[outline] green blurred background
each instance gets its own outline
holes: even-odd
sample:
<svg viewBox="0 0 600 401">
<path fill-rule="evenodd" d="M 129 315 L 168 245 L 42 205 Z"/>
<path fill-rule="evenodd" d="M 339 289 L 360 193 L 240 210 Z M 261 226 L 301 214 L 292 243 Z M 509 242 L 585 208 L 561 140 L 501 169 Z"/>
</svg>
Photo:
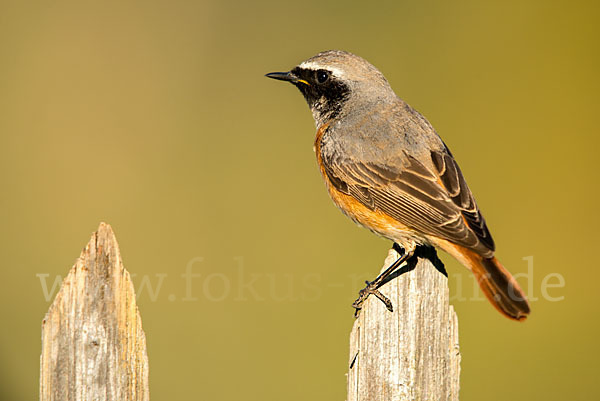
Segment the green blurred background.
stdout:
<svg viewBox="0 0 600 401">
<path fill-rule="evenodd" d="M 348 221 L 329 201 L 313 155 L 314 123 L 301 95 L 292 86 L 266 79 L 262 74 L 288 69 L 321 50 L 340 48 L 359 54 L 383 70 L 396 92 L 429 119 L 457 157 L 498 243 L 498 256 L 513 273 L 531 273 L 519 279 L 531 292 L 533 315 L 524 325 L 508 321 L 473 293 L 471 274 L 444 254 L 459 320 L 462 355 L 461 400 L 588 400 L 600 397 L 597 384 L 600 328 L 597 293 L 600 274 L 595 257 L 598 241 L 597 184 L 599 61 L 598 3 L 577 1 L 423 1 L 371 2 L 83 1 L 0 1 L 0 148 L 2 287 L 0 298 L 0 399 L 5 400 L 37 399 L 41 321 L 49 305 L 42 283 L 51 288 L 57 275 L 65 275 L 101 220 L 114 226 L 126 267 L 134 276 L 148 345 L 152 399 L 179 400 L 345 400 L 348 336 L 353 320 L 350 305 L 365 279 L 374 278 L 391 244 Z M 198 275 L 188 288 L 182 276 L 188 269 Z"/>
</svg>

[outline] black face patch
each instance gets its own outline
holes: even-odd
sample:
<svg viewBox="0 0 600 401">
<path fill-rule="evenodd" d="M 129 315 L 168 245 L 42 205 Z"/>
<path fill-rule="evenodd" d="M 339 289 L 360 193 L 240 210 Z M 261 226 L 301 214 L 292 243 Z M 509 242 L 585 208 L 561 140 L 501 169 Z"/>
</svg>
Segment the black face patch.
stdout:
<svg viewBox="0 0 600 401">
<path fill-rule="evenodd" d="M 339 114 L 344 103 L 347 100 L 350 90 L 347 85 L 336 78 L 327 70 L 322 70 L 304 69 L 297 67 L 290 72 L 302 80 L 306 81 L 308 85 L 302 82 L 296 82 L 295 84 L 304 96 L 309 106 L 320 114 L 322 118 L 329 119 L 334 117 Z"/>
</svg>

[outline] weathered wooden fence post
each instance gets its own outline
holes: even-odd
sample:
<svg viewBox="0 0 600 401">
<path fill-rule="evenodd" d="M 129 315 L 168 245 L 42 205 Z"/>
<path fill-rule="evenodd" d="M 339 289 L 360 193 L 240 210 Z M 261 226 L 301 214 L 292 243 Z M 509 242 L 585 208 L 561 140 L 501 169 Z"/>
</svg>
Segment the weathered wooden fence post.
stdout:
<svg viewBox="0 0 600 401">
<path fill-rule="evenodd" d="M 381 301 L 374 296 L 369 296 L 354 325 L 350 337 L 350 364 L 348 376 L 348 401 L 457 401 L 459 389 L 460 359 L 458 336 L 458 323 L 453 307 L 449 305 L 449 296 L 447 280 L 427 258 L 420 258 L 415 268 L 390 281 L 381 288 L 381 292 L 390 299 L 394 307 L 394 312 L 390 313 Z M 384 265 L 384 269 L 398 258 L 398 254 L 392 249 Z"/>
<path fill-rule="evenodd" d="M 101 223 L 64 281 L 42 324 L 42 347 L 40 377 L 40 401 L 67 400 L 129 400 L 144 401 L 149 400 L 148 373 L 148 362 L 145 337 L 135 299 L 134 289 L 128 272 L 124 269 L 116 239 L 109 225 Z"/>
</svg>

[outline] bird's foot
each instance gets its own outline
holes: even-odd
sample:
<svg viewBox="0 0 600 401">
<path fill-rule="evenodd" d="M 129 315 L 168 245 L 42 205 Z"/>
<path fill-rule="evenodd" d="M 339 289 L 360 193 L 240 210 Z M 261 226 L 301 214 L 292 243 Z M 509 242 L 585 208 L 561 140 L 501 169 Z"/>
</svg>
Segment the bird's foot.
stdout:
<svg viewBox="0 0 600 401">
<path fill-rule="evenodd" d="M 374 295 L 385 304 L 386 308 L 391 312 L 393 312 L 393 306 L 390 300 L 377 289 L 380 285 L 379 280 L 372 281 L 374 282 L 365 281 L 366 287 L 359 291 L 359 297 L 354 301 L 352 305 L 355 309 L 354 317 L 358 317 L 363 304 L 365 302 L 369 295 L 373 294 Z"/>
<path fill-rule="evenodd" d="M 359 312 L 362 308 L 363 304 L 370 294 L 374 295 L 385 304 L 386 308 L 391 312 L 393 312 L 393 306 L 390 300 L 379 291 L 378 289 L 389 280 L 393 273 L 397 271 L 400 265 L 404 262 L 412 258 L 416 249 L 416 245 L 414 243 L 411 248 L 406 249 L 396 243 L 393 244 L 393 249 L 400 255 L 398 259 L 388 267 L 374 280 L 370 282 L 366 281 L 366 287 L 359 291 L 359 296 L 352 305 L 355 309 L 354 317 L 358 317 Z M 414 263 L 411 269 L 414 268 Z"/>
</svg>

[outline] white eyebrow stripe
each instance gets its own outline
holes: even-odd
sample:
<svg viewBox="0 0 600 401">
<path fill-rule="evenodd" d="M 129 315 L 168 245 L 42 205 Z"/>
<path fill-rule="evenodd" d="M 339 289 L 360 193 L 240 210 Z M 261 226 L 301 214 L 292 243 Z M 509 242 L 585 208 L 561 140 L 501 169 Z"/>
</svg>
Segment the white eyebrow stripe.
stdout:
<svg viewBox="0 0 600 401">
<path fill-rule="evenodd" d="M 329 66 L 325 67 L 322 66 L 317 63 L 309 62 L 306 61 L 301 63 L 298 67 L 305 69 L 315 70 L 323 69 L 331 72 L 334 76 L 339 77 L 343 77 L 344 73 L 340 69 L 333 67 Z"/>
</svg>

